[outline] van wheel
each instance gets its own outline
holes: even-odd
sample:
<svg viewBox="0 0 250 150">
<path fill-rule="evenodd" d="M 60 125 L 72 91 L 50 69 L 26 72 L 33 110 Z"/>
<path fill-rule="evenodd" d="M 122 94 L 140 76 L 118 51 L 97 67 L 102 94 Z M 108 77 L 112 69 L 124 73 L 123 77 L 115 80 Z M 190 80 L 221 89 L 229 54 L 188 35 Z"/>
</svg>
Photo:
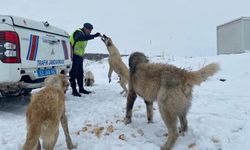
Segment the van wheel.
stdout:
<svg viewBox="0 0 250 150">
<path fill-rule="evenodd" d="M 26 96 L 31 94 L 32 89 L 24 89 L 24 90 L 21 94 L 21 95 Z"/>
</svg>

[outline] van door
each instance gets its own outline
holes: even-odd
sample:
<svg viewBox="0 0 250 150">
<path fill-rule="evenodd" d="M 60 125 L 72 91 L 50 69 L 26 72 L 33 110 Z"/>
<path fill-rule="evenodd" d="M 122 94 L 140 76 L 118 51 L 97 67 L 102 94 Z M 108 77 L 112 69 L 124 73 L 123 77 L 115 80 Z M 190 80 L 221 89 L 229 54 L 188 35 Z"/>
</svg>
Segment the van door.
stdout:
<svg viewBox="0 0 250 150">
<path fill-rule="evenodd" d="M 16 32 L 20 35 L 21 51 L 21 61 L 22 59 L 21 67 L 25 72 L 27 74 L 34 80 L 38 78 L 42 78 L 52 74 L 56 74 L 60 72 L 63 67 L 72 65 L 71 64 L 70 52 L 69 35 L 65 31 L 50 25 L 46 22 L 39 22 L 23 18 L 17 17 L 13 17 L 13 22 Z"/>
</svg>

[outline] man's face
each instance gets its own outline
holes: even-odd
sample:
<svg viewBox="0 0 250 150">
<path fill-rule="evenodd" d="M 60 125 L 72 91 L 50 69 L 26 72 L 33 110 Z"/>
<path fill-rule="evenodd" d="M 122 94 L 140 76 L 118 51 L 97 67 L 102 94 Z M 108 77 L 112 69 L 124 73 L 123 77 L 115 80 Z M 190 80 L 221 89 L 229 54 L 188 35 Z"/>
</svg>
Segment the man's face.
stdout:
<svg viewBox="0 0 250 150">
<path fill-rule="evenodd" d="M 88 35 L 91 33 L 92 29 L 90 29 L 84 28 L 84 32 Z"/>
</svg>

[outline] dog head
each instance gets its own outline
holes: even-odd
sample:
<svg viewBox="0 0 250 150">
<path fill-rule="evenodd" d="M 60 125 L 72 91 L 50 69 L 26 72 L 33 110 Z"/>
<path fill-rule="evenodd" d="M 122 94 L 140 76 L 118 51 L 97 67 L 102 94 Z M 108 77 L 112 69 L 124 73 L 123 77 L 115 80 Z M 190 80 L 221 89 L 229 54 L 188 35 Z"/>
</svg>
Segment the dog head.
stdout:
<svg viewBox="0 0 250 150">
<path fill-rule="evenodd" d="M 69 84 L 68 77 L 66 75 L 60 74 L 56 74 L 58 75 L 52 75 L 46 78 L 45 81 L 45 87 L 47 86 L 51 86 L 66 93 L 67 89 L 68 91 Z"/>
<path fill-rule="evenodd" d="M 129 63 L 130 71 L 131 73 L 135 73 L 136 69 L 137 66 L 141 63 L 148 63 L 149 61 L 148 59 L 143 53 L 139 52 L 135 52 L 131 54 L 129 58 Z"/>
<path fill-rule="evenodd" d="M 94 81 L 94 79 L 89 78 L 85 78 L 85 84 L 86 86 L 90 86 L 93 85 Z"/>
<path fill-rule="evenodd" d="M 101 38 L 101 39 L 105 44 L 108 48 L 109 47 L 113 45 L 113 43 L 110 37 L 108 37 L 104 34 Z"/>
<path fill-rule="evenodd" d="M 92 86 L 94 82 L 94 76 L 92 72 L 91 71 L 87 71 L 84 76 L 85 76 L 84 81 L 86 86 Z"/>
</svg>

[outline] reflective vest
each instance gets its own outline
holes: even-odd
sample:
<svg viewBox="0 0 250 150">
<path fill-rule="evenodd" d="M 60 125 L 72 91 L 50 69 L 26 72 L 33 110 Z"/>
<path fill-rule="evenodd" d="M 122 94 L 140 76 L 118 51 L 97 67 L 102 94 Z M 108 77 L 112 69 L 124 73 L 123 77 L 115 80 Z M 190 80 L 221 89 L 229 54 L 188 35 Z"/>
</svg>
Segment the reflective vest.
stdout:
<svg viewBox="0 0 250 150">
<path fill-rule="evenodd" d="M 74 54 L 79 56 L 82 57 L 83 57 L 85 50 L 85 49 L 87 45 L 87 41 L 77 41 L 76 43 L 73 37 L 74 33 L 77 31 L 79 31 L 83 34 L 85 34 L 81 29 L 77 29 L 77 30 L 71 34 L 70 38 L 70 42 L 73 48 L 73 52 Z"/>
</svg>

